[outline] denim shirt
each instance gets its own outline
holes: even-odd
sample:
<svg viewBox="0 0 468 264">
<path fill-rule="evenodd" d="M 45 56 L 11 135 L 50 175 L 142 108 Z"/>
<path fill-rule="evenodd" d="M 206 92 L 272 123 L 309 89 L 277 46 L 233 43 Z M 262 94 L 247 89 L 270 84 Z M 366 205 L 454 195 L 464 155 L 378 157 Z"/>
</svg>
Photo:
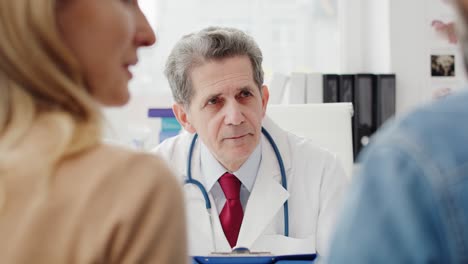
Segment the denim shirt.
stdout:
<svg viewBox="0 0 468 264">
<path fill-rule="evenodd" d="M 371 140 L 371 145 L 365 150 L 360 158 L 361 166 L 350 188 L 331 247 L 329 263 L 468 263 L 468 93 L 464 92 L 437 101 L 414 112 L 402 119 L 387 125 Z"/>
</svg>

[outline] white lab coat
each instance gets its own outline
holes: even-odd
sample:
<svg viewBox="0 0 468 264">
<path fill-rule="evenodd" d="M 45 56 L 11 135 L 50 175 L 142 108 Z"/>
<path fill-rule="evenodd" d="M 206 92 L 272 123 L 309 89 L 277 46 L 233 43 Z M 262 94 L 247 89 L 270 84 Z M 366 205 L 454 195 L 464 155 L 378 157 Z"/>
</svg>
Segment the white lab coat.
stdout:
<svg viewBox="0 0 468 264">
<path fill-rule="evenodd" d="M 287 177 L 287 190 L 282 187 L 280 170 L 274 151 L 266 138 L 262 134 L 262 158 L 257 177 L 247 203 L 236 247 L 246 247 L 253 251 L 266 251 L 276 254 L 284 254 L 317 253 L 322 256 L 327 254 L 327 250 L 342 192 L 347 184 L 347 178 L 343 169 L 335 155 L 313 145 L 309 140 L 296 136 L 281 129 L 268 118 L 264 118 L 263 125 L 272 136 L 282 155 Z M 192 184 L 184 185 L 189 239 L 189 255 L 206 255 L 214 251 L 230 253 L 231 249 L 220 224 L 219 215 L 212 196 L 210 196 L 212 207 L 210 216 L 205 207 L 203 196 L 197 187 Z M 194 135 L 185 132 L 178 136 L 167 140 L 156 148 L 155 152 L 163 156 L 183 182 L 186 177 L 188 150 Z M 200 173 L 200 144 L 198 139 L 194 149 L 192 161 L 192 177 L 203 184 L 204 180 Z M 289 205 L 289 237 L 284 237 L 283 203 L 287 200 Z M 213 225 L 214 231 L 214 244 L 211 229 Z"/>
</svg>

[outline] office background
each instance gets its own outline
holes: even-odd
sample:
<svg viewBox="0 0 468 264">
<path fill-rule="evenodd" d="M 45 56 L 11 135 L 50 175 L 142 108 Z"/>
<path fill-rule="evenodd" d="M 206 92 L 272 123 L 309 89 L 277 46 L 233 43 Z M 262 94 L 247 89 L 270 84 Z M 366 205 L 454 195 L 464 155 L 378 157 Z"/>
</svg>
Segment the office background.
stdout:
<svg viewBox="0 0 468 264">
<path fill-rule="evenodd" d="M 242 0 L 238 1 L 218 0 L 139 0 L 142 8 L 155 30 L 159 41 L 154 47 L 142 50 L 140 54 L 140 64 L 134 69 L 135 77 L 130 84 L 132 95 L 130 103 L 123 109 L 106 109 L 105 113 L 109 123 L 108 138 L 124 144 L 133 144 L 135 139 L 144 142 L 138 145 L 142 148 L 150 148 L 158 143 L 152 140 L 154 121 L 147 118 L 147 109 L 151 107 L 169 107 L 172 101 L 167 83 L 162 73 L 165 60 L 172 46 L 183 35 L 212 24 L 238 27 L 247 31 L 255 37 L 264 52 L 265 60 L 264 64 L 267 85 L 273 72 L 289 73 L 294 72 L 358 73 L 395 73 L 397 77 L 396 106 L 396 114 L 400 115 L 432 99 L 433 87 L 440 80 L 444 84 L 445 79 L 431 77 L 431 53 L 453 54 L 455 59 L 456 76 L 450 78 L 449 85 L 456 90 L 466 81 L 461 58 L 457 44 L 450 46 L 434 45 L 433 32 L 430 23 L 435 17 L 447 22 L 455 18 L 445 1 L 439 0 Z"/>
</svg>

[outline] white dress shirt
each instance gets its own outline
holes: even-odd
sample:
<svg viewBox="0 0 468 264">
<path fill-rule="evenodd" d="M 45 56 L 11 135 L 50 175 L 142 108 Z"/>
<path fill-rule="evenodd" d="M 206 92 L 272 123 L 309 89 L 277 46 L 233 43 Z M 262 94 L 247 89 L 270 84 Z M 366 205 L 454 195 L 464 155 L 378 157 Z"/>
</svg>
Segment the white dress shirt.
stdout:
<svg viewBox="0 0 468 264">
<path fill-rule="evenodd" d="M 224 173 L 229 171 L 220 164 L 206 146 L 202 142 L 201 144 L 200 166 L 205 187 L 213 196 L 218 213 L 219 215 L 225 204 L 226 200 L 224 193 L 218 181 L 218 180 Z M 249 196 L 255 182 L 261 160 L 261 140 L 253 152 L 237 171 L 231 173 L 235 175 L 241 182 L 240 198 L 243 210 L 245 210 Z"/>
</svg>

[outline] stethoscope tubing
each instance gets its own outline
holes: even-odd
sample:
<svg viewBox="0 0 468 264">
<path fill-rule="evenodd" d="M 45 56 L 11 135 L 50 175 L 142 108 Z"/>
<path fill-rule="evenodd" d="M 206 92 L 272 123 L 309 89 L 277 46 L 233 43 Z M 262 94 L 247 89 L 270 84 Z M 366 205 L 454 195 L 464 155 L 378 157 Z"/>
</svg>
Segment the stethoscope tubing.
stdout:
<svg viewBox="0 0 468 264">
<path fill-rule="evenodd" d="M 198 134 L 195 134 L 190 145 L 187 162 L 187 178 L 183 184 L 193 184 L 197 186 L 200 190 L 205 200 L 205 207 L 209 213 L 211 209 L 211 203 L 208 194 L 205 187 L 198 181 L 192 178 L 191 169 L 192 171 L 192 166 L 191 162 L 194 148 L 196 141 L 198 137 Z M 265 136 L 274 150 L 280 169 L 282 185 L 287 191 L 287 183 L 286 174 L 283 161 L 279 150 L 276 144 L 271 136 L 263 126 L 261 130 Z M 283 206 L 284 214 L 284 235 L 289 237 L 289 228 L 288 201 L 286 200 Z"/>
</svg>

